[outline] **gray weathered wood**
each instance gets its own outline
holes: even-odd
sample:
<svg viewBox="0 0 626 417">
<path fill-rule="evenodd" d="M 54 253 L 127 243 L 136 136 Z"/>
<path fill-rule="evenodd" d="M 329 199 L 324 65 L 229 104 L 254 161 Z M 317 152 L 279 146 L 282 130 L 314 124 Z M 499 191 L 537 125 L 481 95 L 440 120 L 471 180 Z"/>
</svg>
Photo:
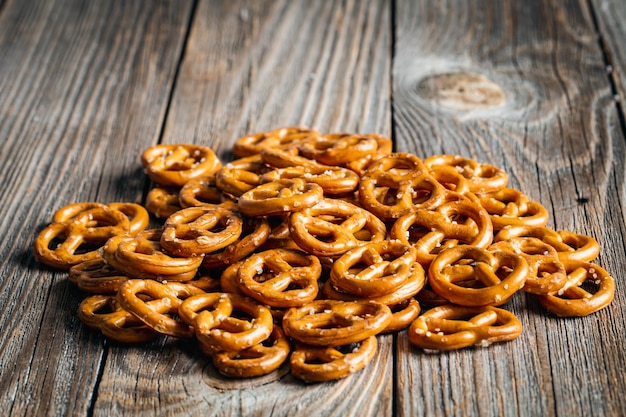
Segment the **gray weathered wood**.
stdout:
<svg viewBox="0 0 626 417">
<path fill-rule="evenodd" d="M 522 336 L 513 342 L 495 346 L 434 355 L 411 349 L 405 336 L 398 337 L 398 415 L 588 415 L 621 415 L 626 411 L 625 389 L 626 350 L 621 329 L 626 326 L 623 292 L 619 292 L 619 280 L 624 273 L 623 215 L 624 187 L 624 134 L 621 130 L 598 39 L 586 2 L 568 2 L 566 7 L 557 2 L 444 1 L 440 2 L 397 0 L 395 53 L 393 65 L 394 125 L 398 149 L 424 156 L 451 152 L 503 167 L 511 176 L 511 184 L 545 205 L 551 213 L 550 226 L 596 236 L 603 249 L 598 262 L 612 273 L 618 281 L 618 292 L 612 305 L 590 317 L 575 319 L 558 319 L 544 312 L 534 298 L 520 294 L 506 306 L 519 315 L 525 326 Z M 453 85 L 445 74 L 457 74 Z"/>
<path fill-rule="evenodd" d="M 33 240 L 39 230 L 49 222 L 53 211 L 65 204 L 80 201 L 140 201 L 145 176 L 137 171 L 139 150 L 156 141 L 160 133 L 176 66 L 181 52 L 191 9 L 191 2 L 140 2 L 24 1 L 3 1 L 0 16 L 0 175 L 3 184 L 0 188 L 0 232 L 3 238 L 0 244 L 0 310 L 0 404 L 3 415 L 88 415 L 103 360 L 103 338 L 81 326 L 75 314 L 82 295 L 66 283 L 67 272 L 55 272 L 36 263 L 32 255 Z"/>
</svg>

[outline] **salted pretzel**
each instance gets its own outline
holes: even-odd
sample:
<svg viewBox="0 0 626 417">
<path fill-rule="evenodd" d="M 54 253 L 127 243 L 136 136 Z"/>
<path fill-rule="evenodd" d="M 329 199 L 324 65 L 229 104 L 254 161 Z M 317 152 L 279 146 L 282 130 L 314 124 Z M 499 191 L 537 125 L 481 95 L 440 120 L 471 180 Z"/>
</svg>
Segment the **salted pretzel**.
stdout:
<svg viewBox="0 0 626 417">
<path fill-rule="evenodd" d="M 284 316 L 282 323 L 286 334 L 299 342 L 315 346 L 339 346 L 357 342 L 364 340 L 381 332 L 388 326 L 392 319 L 392 313 L 387 305 L 373 301 L 351 301 L 317 300 L 301 307 L 289 309 Z"/>
<path fill-rule="evenodd" d="M 230 265 L 224 269 L 220 275 L 220 285 L 221 291 L 246 297 L 248 296 L 241 290 L 239 284 L 238 271 L 240 267 L 244 260 L 240 260 Z"/>
<path fill-rule="evenodd" d="M 81 321 L 91 328 L 98 329 L 108 338 L 122 343 L 141 343 L 151 341 L 161 335 L 141 321 L 135 316 L 122 308 L 114 295 L 93 295 L 84 299 L 79 306 L 78 311 L 78 316 Z"/>
<path fill-rule="evenodd" d="M 239 197 L 238 202 L 239 210 L 243 213 L 250 216 L 268 216 L 302 210 L 313 206 L 322 200 L 323 196 L 323 191 L 322 187 L 314 183 L 309 183 L 297 178 L 295 179 L 283 179 L 274 181 L 260 185 L 248 191 Z"/>
<path fill-rule="evenodd" d="M 431 176 L 446 189 L 458 193 L 462 195 L 466 195 L 471 192 L 470 181 L 462 175 L 458 170 L 450 166 L 445 166 L 437 166 L 432 169 L 428 170 Z"/>
<path fill-rule="evenodd" d="M 570 279 L 578 283 L 578 286 L 574 285 L 560 291 L 556 294 L 539 296 L 539 301 L 544 308 L 560 317 L 580 317 L 589 315 L 609 305 L 613 301 L 615 290 L 615 283 L 613 279 L 606 270 L 597 265 L 588 262 L 574 261 L 569 261 L 566 265 Z"/>
<path fill-rule="evenodd" d="M 175 282 L 164 284 L 153 280 L 131 279 L 122 284 L 117 294 L 117 300 L 122 308 L 128 311 L 159 333 L 181 338 L 191 338 L 194 334 L 194 328 L 178 318 L 178 310 L 184 299 L 205 292 L 196 287 Z M 152 301 L 146 301 L 144 297 L 149 297 Z"/>
<path fill-rule="evenodd" d="M 226 164 L 216 173 L 216 186 L 225 193 L 238 197 L 257 186 L 261 184 L 261 176 L 265 173 L 271 170 L 263 161 L 260 155 L 256 154 L 233 161 Z"/>
<path fill-rule="evenodd" d="M 420 315 L 421 308 L 418 302 L 415 298 L 410 298 L 397 304 L 389 306 L 392 312 L 392 319 L 388 326 L 381 332 L 385 334 L 398 332 L 410 326 L 413 321 Z"/>
<path fill-rule="evenodd" d="M 102 257 L 114 268 L 125 273 L 134 278 L 176 281 L 187 281 L 193 279 L 202 261 L 202 256 L 180 257 L 174 257 L 165 252 L 160 244 L 161 234 L 161 229 L 150 229 L 140 232 L 136 237 L 117 237 L 109 239 L 102 249 Z"/>
<path fill-rule="evenodd" d="M 500 168 L 489 164 L 480 163 L 472 159 L 463 157 L 458 155 L 436 155 L 425 159 L 423 162 L 429 170 L 433 170 L 440 166 L 451 166 L 458 170 L 470 183 L 470 191 L 477 193 L 489 193 L 497 191 L 506 187 L 508 180 L 508 174 Z"/>
<path fill-rule="evenodd" d="M 416 261 L 417 249 L 409 245 L 404 244 L 398 240 L 384 240 L 363 245 L 350 250 L 344 254 L 333 263 L 330 278 L 332 285 L 341 291 L 364 297 L 373 297 L 382 296 L 393 292 L 410 279 L 412 264 Z"/>
<path fill-rule="evenodd" d="M 410 342 L 414 345 L 423 349 L 436 350 L 455 350 L 475 345 L 486 346 L 495 342 L 509 341 L 518 337 L 522 331 L 522 322 L 512 313 L 503 309 L 492 307 L 468 307 L 451 304 L 447 304 L 430 309 L 417 318 L 411 325 L 408 332 Z"/>
<path fill-rule="evenodd" d="M 118 290 L 122 283 L 128 280 L 128 276 L 121 272 L 115 269 L 101 258 L 97 258 L 74 265 L 69 270 L 69 280 L 74 283 L 77 287 L 83 291 L 94 294 L 115 294 Z"/>
<path fill-rule="evenodd" d="M 183 208 L 203 206 L 219 206 L 227 208 L 235 208 L 235 202 L 220 190 L 216 185 L 215 176 L 211 176 L 193 179 L 184 184 L 180 190 L 178 195 L 180 207 Z"/>
<path fill-rule="evenodd" d="M 129 235 L 135 235 L 149 226 L 149 212 L 142 206 L 140 204 L 123 202 L 114 202 L 107 205 L 111 208 L 120 211 L 126 215 L 129 219 Z"/>
<path fill-rule="evenodd" d="M 316 130 L 303 127 L 284 127 L 267 132 L 263 132 L 246 135 L 236 140 L 233 146 L 233 153 L 240 158 L 259 154 L 263 149 L 270 148 L 286 148 L 294 146 L 304 141 L 317 137 L 320 134 Z"/>
<path fill-rule="evenodd" d="M 529 272 L 529 265 L 522 256 L 509 252 L 492 252 L 473 246 L 461 245 L 441 251 L 432 262 L 428 272 L 429 284 L 436 293 L 455 304 L 474 307 L 483 306 L 496 306 L 506 303 L 524 284 Z"/>
<path fill-rule="evenodd" d="M 262 176 L 261 181 L 265 183 L 282 179 L 290 179 L 299 178 L 308 183 L 314 183 L 321 186 L 325 195 L 339 195 L 353 191 L 358 187 L 359 181 L 359 176 L 352 170 L 340 167 L 335 167 L 318 164 L 311 165 L 293 166 L 272 170 Z"/>
<path fill-rule="evenodd" d="M 34 256 L 42 263 L 55 268 L 68 269 L 73 265 L 100 257 L 99 248 L 112 236 L 129 235 L 130 222 L 127 216 L 119 210 L 115 210 L 105 206 L 85 209 L 64 222 L 52 223 L 40 232 L 34 242 Z"/>
<path fill-rule="evenodd" d="M 491 193 L 484 194 L 479 197 L 480 204 L 485 208 L 490 215 L 495 230 L 499 230 L 507 226 L 525 225 L 530 226 L 537 226 L 541 227 L 546 225 L 549 219 L 549 215 L 547 209 L 539 203 L 531 200 L 524 194 L 521 191 L 511 188 L 506 187 L 502 189 Z"/>
<path fill-rule="evenodd" d="M 151 189 L 146 196 L 146 209 L 158 219 L 163 219 L 169 217 L 169 216 L 182 208 L 179 199 L 180 187 L 160 187 L 158 186 Z"/>
<path fill-rule="evenodd" d="M 386 227 L 382 221 L 366 210 L 345 201 L 334 199 L 324 199 L 313 207 L 300 211 L 292 213 L 289 219 L 290 230 L 292 239 L 304 250 L 316 256 L 337 256 L 363 243 L 380 241 L 384 239 L 386 234 Z"/>
<path fill-rule="evenodd" d="M 141 156 L 141 161 L 149 178 L 158 184 L 168 186 L 182 186 L 188 181 L 196 178 L 214 175 L 221 166 L 221 162 L 210 147 L 189 144 L 171 145 L 162 144 L 153 146 L 145 150 Z"/>
<path fill-rule="evenodd" d="M 271 334 L 267 339 L 249 348 L 239 351 L 219 351 L 211 355 L 215 366 L 222 374 L 232 377 L 255 377 L 265 375 L 279 368 L 287 359 L 291 350 L 291 345 L 280 326 L 274 326 Z"/>
<path fill-rule="evenodd" d="M 422 160 L 413 154 L 407 153 L 398 152 L 385 155 L 372 162 L 362 176 L 362 179 L 373 179 L 383 184 L 400 184 L 413 181 L 417 177 L 427 173 L 427 169 Z"/>
<path fill-rule="evenodd" d="M 279 308 L 299 307 L 315 299 L 319 291 L 318 280 L 321 274 L 321 263 L 315 256 L 306 254 L 301 251 L 286 249 L 273 249 L 254 254 L 244 260 L 238 271 L 238 281 L 240 289 L 247 295 L 268 306 Z"/>
<path fill-rule="evenodd" d="M 233 210 L 219 206 L 215 207 L 201 206 L 203 207 L 191 207 L 180 210 L 168 217 L 163 227 L 160 239 L 161 246 L 171 255 L 183 257 L 190 257 L 215 252 L 236 241 L 242 233 L 243 225 L 243 220 L 240 214 Z"/>
<path fill-rule="evenodd" d="M 344 378 L 364 368 L 373 358 L 377 350 L 377 341 L 375 336 L 371 336 L 361 341 L 344 346 L 324 347 L 318 347 L 303 345 L 297 345 L 290 357 L 290 365 L 291 373 L 296 377 L 306 382 L 317 382 L 330 381 Z"/>
<path fill-rule="evenodd" d="M 269 337 L 273 329 L 273 318 L 269 309 L 250 298 L 234 294 L 224 293 L 232 305 L 232 314 L 220 320 L 216 320 L 212 317 L 209 322 L 205 322 L 203 317 L 199 316 L 195 318 L 196 328 L 196 336 L 204 352 L 233 351 L 242 351 L 262 342 Z"/>
<path fill-rule="evenodd" d="M 224 293 L 217 292 L 211 293 L 202 293 L 190 296 L 183 301 L 178 308 L 177 313 L 184 322 L 193 327 L 198 331 L 204 331 L 209 330 L 216 326 L 221 321 L 232 314 L 233 307 L 231 302 L 231 298 Z"/>
<path fill-rule="evenodd" d="M 298 148 L 303 156 L 315 160 L 320 163 L 333 166 L 340 166 L 367 156 L 376 152 L 378 148 L 378 141 L 370 135 L 363 135 L 343 133 L 321 135 L 301 143 Z"/>
<path fill-rule="evenodd" d="M 263 148 L 259 154 L 264 163 L 273 169 L 278 169 L 290 167 L 300 167 L 321 165 L 316 161 L 300 155 L 297 147 L 287 149 L 277 148 Z"/>
<path fill-rule="evenodd" d="M 488 213 L 477 204 L 466 199 L 455 202 L 444 203 L 434 210 L 420 210 L 405 215 L 396 220 L 390 230 L 389 235 L 390 239 L 396 239 L 407 245 L 413 245 L 417 250 L 417 259 L 424 267 L 428 267 L 438 253 L 447 248 L 454 247 L 461 244 L 484 248 L 488 246 L 493 240 L 493 229 Z"/>
</svg>

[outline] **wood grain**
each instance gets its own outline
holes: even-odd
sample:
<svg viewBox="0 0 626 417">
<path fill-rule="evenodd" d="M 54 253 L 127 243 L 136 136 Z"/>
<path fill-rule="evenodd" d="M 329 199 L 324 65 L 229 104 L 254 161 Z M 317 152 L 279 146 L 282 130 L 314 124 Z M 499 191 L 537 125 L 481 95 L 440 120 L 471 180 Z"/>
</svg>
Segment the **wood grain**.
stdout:
<svg viewBox="0 0 626 417">
<path fill-rule="evenodd" d="M 88 415 L 105 352 L 102 338 L 82 327 L 75 314 L 82 295 L 67 284 L 65 272 L 54 272 L 34 262 L 31 249 L 37 232 L 49 222 L 53 211 L 67 203 L 81 201 L 140 201 L 145 175 L 136 176 L 138 150 L 156 141 L 160 133 L 167 102 L 189 18 L 190 2 L 113 2 L 47 1 L 5 1 L 0 12 L 0 175 L 3 185 L 0 189 L 0 232 L 4 237 L 0 243 L 0 301 L 2 306 L 0 342 L 0 402 L 4 415 Z"/>
<path fill-rule="evenodd" d="M 551 214 L 550 226 L 595 236 L 604 248 L 599 262 L 617 278 L 624 274 L 623 216 L 610 209 L 622 213 L 624 174 L 624 140 L 595 29 L 586 2 L 569 2 L 567 8 L 556 2 L 441 1 L 437 2 L 398 0 L 396 6 L 393 99 L 395 137 L 398 149 L 426 156 L 442 153 L 455 153 L 503 167 L 511 176 L 511 184 L 547 206 Z M 589 318 L 560 320 L 544 312 L 533 297 L 520 295 L 506 306 L 519 315 L 526 328 L 520 338 L 507 344 L 432 356 L 410 348 L 405 336 L 398 337 L 398 415 L 428 415 L 583 415 L 591 409 L 595 415 L 621 415 L 626 409 L 625 399 L 617 392 L 625 392 L 625 348 L 616 330 L 625 327 L 624 296 L 619 290 L 613 305 Z M 482 87 L 471 75 L 479 75 L 504 91 L 504 103 L 493 102 L 495 87 Z M 465 83 L 455 90 L 444 83 L 446 74 L 466 75 Z M 433 85 L 450 90 L 434 94 Z M 450 100 L 461 101 L 463 105 L 450 105 Z"/>
</svg>

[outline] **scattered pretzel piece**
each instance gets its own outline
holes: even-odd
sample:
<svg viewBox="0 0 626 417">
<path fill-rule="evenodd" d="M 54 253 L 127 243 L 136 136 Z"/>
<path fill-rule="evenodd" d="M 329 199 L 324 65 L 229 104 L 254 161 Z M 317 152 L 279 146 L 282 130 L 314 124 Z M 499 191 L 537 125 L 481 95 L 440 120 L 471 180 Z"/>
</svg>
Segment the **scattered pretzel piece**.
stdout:
<svg viewBox="0 0 626 417">
<path fill-rule="evenodd" d="M 182 186 L 191 179 L 207 176 L 214 175 L 221 166 L 221 162 L 210 147 L 188 144 L 181 144 L 179 145 L 156 145 L 145 150 L 141 156 L 141 161 L 149 177 L 158 184 L 168 186 Z"/>
</svg>

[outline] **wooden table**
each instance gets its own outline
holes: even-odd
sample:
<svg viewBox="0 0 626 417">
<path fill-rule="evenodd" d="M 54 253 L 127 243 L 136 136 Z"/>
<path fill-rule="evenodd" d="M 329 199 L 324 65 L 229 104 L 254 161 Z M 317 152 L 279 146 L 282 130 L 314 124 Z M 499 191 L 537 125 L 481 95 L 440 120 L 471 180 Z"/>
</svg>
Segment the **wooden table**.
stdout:
<svg viewBox="0 0 626 417">
<path fill-rule="evenodd" d="M 625 271 L 624 219 L 625 179 L 626 5 L 622 0 L 556 1 L 375 0 L 161 1 L 0 0 L 0 20 L 0 248 L 0 407 L 2 415 L 100 415 L 390 416 L 453 415 L 620 416 L 626 414 Z M 549 208 L 551 227 L 595 236 L 603 247 L 598 261 L 618 281 L 615 299 L 609 307 L 585 318 L 560 319 L 545 312 L 534 297 L 519 294 L 507 305 L 524 323 L 524 333 L 513 342 L 432 355 L 411 347 L 406 332 L 379 337 L 379 352 L 365 370 L 335 383 L 303 384 L 284 369 L 253 381 L 221 378 L 192 342 L 162 338 L 146 345 L 128 347 L 110 342 L 81 323 L 75 312 L 84 294 L 67 282 L 67 273 L 44 267 L 33 258 L 33 240 L 59 206 L 79 201 L 143 201 L 150 184 L 139 163 L 139 153 L 156 143 L 193 143 L 209 145 L 225 160 L 232 159 L 231 146 L 240 135 L 290 125 L 310 126 L 325 132 L 376 132 L 393 137 L 395 149 L 425 157 L 446 152 L 500 165 L 510 174 L 510 184 Z"/>
</svg>

